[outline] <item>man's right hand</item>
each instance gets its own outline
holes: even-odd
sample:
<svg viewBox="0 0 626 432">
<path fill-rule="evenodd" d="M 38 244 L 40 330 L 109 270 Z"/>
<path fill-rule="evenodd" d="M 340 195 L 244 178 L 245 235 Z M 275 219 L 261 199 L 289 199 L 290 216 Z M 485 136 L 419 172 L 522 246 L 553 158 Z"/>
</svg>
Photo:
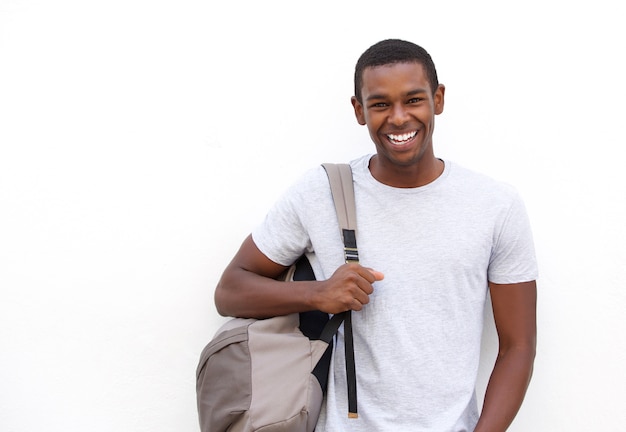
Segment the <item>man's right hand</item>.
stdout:
<svg viewBox="0 0 626 432">
<path fill-rule="evenodd" d="M 318 282 L 315 287 L 312 302 L 318 310 L 333 314 L 339 313 L 348 310 L 360 311 L 365 304 L 369 303 L 369 295 L 373 293 L 373 283 L 382 280 L 384 276 L 382 273 L 355 263 L 349 263 L 343 265 L 337 269 L 330 279 Z"/>
</svg>

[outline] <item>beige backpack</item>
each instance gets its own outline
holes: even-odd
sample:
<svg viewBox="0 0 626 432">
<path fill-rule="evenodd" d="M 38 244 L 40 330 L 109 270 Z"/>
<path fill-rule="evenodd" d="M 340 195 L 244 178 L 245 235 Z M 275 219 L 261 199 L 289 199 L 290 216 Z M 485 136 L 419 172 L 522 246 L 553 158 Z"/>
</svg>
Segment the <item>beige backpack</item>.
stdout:
<svg viewBox="0 0 626 432">
<path fill-rule="evenodd" d="M 316 425 L 327 384 L 333 337 L 343 322 L 348 382 L 349 416 L 356 419 L 356 384 L 350 310 L 330 317 L 325 313 L 314 311 L 260 320 L 235 318 L 223 325 L 202 352 L 197 370 L 197 401 L 201 432 L 293 432 L 312 432 Z M 356 216 L 351 168 L 346 164 L 324 164 L 329 180 L 342 235 L 346 262 L 359 262 L 356 246 Z M 313 270 L 304 255 L 283 276 L 283 280 L 315 280 Z"/>
</svg>

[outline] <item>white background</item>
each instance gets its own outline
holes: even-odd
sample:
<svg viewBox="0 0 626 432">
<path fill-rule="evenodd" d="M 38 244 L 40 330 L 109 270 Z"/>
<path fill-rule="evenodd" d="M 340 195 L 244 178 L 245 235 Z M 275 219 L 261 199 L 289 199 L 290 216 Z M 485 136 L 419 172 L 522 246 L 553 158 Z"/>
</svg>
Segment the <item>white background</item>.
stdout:
<svg viewBox="0 0 626 432">
<path fill-rule="evenodd" d="M 626 340 L 623 323 L 626 304 L 626 177 L 623 162 L 626 69 L 622 60 L 626 35 L 618 1 L 492 1 L 319 1 L 315 2 L 150 0 L 0 0 L 0 429 L 4 432 L 59 431 L 174 432 L 198 430 L 195 403 L 195 369 L 200 351 L 222 321 L 213 305 L 213 291 L 221 272 L 242 241 L 284 189 L 305 170 L 325 161 L 342 162 L 374 151 L 366 131 L 355 122 L 351 108 L 353 66 L 362 51 L 382 38 L 397 37 L 417 42 L 431 52 L 447 90 L 445 112 L 437 118 L 436 154 L 514 184 L 524 196 L 533 225 L 540 268 L 538 317 L 539 341 L 535 374 L 524 405 L 510 431 L 623 431 L 626 418 Z M 493 322 L 486 326 L 481 393 L 496 351 Z"/>
</svg>

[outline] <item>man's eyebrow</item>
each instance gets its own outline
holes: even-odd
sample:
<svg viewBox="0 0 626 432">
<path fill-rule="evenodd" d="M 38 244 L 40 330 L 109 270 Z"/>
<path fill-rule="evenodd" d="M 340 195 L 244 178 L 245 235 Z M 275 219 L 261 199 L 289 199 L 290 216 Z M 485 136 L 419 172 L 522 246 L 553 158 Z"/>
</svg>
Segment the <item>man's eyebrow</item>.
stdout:
<svg viewBox="0 0 626 432">
<path fill-rule="evenodd" d="M 378 99 L 385 99 L 386 97 L 385 95 L 379 94 L 371 94 L 373 95 L 369 95 L 366 99 L 368 101 Z"/>
<path fill-rule="evenodd" d="M 412 96 L 423 93 L 427 93 L 427 91 L 426 89 L 418 88 L 419 89 L 415 89 L 407 93 L 407 96 Z"/>
<path fill-rule="evenodd" d="M 414 96 L 420 94 L 427 93 L 427 90 L 422 88 L 417 88 L 406 93 L 406 96 Z M 386 96 L 382 94 L 372 94 L 367 97 L 366 100 L 367 101 L 382 99 L 386 99 Z"/>
</svg>

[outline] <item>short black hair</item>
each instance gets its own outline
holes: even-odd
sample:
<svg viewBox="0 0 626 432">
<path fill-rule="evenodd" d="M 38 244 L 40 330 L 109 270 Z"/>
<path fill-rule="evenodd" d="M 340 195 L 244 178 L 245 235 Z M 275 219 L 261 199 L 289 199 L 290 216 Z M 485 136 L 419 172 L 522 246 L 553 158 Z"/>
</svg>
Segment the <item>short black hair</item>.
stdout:
<svg viewBox="0 0 626 432">
<path fill-rule="evenodd" d="M 434 94 L 439 85 L 436 69 L 433 61 L 429 53 L 422 47 L 411 42 L 398 39 L 387 39 L 374 44 L 363 53 L 358 60 L 355 68 L 354 83 L 355 98 L 362 104 L 362 99 L 361 90 L 363 83 L 362 79 L 364 70 L 369 67 L 381 66 L 399 63 L 418 63 L 423 66 L 433 94 Z"/>
</svg>

